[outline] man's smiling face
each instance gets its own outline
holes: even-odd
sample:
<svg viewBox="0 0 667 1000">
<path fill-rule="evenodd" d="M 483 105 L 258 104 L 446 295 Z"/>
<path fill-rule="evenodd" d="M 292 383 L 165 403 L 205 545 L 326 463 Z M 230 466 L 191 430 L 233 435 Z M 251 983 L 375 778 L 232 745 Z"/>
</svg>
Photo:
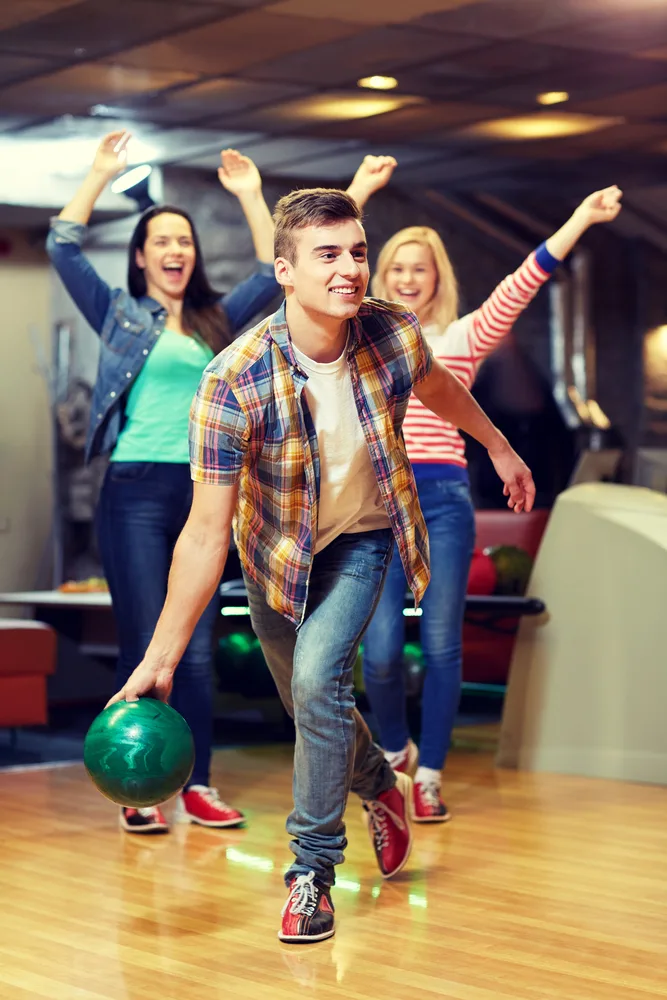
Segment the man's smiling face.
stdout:
<svg viewBox="0 0 667 1000">
<path fill-rule="evenodd" d="M 369 269 L 366 239 L 362 224 L 357 219 L 346 219 L 332 224 L 308 226 L 296 231 L 294 235 L 295 248 L 294 263 L 283 258 L 284 270 L 283 282 L 293 289 L 296 300 L 304 311 L 342 321 L 355 316 L 365 295 L 369 280 Z"/>
</svg>

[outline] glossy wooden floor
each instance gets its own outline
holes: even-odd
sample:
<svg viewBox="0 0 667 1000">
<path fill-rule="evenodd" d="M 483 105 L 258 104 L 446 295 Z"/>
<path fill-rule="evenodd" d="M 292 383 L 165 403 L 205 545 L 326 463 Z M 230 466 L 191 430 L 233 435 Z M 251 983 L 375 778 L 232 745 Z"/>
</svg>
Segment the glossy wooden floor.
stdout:
<svg viewBox="0 0 667 1000">
<path fill-rule="evenodd" d="M 334 894 L 339 932 L 333 940 L 306 947 L 281 945 L 275 936 L 284 895 L 281 872 L 289 857 L 283 826 L 290 798 L 291 764 L 289 747 L 218 752 L 214 774 L 228 799 L 249 811 L 247 831 L 221 832 L 180 826 L 168 837 L 130 837 L 117 830 L 115 813 L 89 783 L 81 766 L 0 775 L 0 997 L 4 1000 L 228 1000 L 280 1000 L 297 997 L 390 1000 L 443 997 L 461 1000 L 545 1000 L 642 1000 L 667 996 L 667 790 L 662 788 L 492 770 L 490 754 L 461 752 L 452 754 L 447 789 L 455 819 L 447 826 L 418 828 L 410 867 L 392 883 L 380 880 L 355 801 L 348 812 L 350 847 Z"/>
</svg>

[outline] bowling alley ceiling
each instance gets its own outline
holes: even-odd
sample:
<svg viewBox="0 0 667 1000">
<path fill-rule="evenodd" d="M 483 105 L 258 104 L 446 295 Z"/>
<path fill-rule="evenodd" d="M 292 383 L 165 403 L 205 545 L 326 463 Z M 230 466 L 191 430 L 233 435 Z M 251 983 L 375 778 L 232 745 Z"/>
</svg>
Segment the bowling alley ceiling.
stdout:
<svg viewBox="0 0 667 1000">
<path fill-rule="evenodd" d="M 250 153 L 266 173 L 293 178 L 308 177 L 338 183 L 348 178 L 365 152 L 394 153 L 401 163 L 397 181 L 453 191 L 539 189 L 555 184 L 576 193 L 614 180 L 630 189 L 648 190 L 664 181 L 667 158 L 667 0 L 335 0 L 21 0 L 3 3 L 0 17 L 0 139 L 94 138 L 119 125 L 132 129 L 156 162 L 213 168 L 221 146 L 234 144 Z M 356 81 L 374 75 L 394 76 L 398 86 L 389 90 L 361 89 Z M 545 94 L 568 95 L 567 101 L 542 105 L 537 97 Z"/>
</svg>

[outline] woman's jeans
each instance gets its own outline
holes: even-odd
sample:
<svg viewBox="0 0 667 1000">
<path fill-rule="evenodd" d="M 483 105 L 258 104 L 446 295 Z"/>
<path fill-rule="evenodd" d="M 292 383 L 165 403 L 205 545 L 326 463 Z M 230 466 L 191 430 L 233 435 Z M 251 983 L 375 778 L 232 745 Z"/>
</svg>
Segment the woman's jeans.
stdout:
<svg viewBox="0 0 667 1000">
<path fill-rule="evenodd" d="M 373 799 L 395 785 L 395 777 L 380 748 L 374 745 L 368 728 L 355 707 L 353 691 L 353 668 L 361 639 L 377 605 L 392 552 L 393 538 L 390 529 L 341 535 L 313 558 L 305 618 L 298 631 L 290 621 L 269 607 L 261 590 L 246 577 L 252 624 L 287 712 L 294 718 L 296 733 L 293 789 L 295 806 L 287 822 L 287 829 L 294 839 L 290 847 L 297 858 L 284 876 L 287 883 L 296 876 L 314 871 L 317 879 L 328 886 L 334 882 L 334 865 L 342 863 L 347 842 L 343 817 L 350 789 L 364 799 Z"/>
<path fill-rule="evenodd" d="M 175 544 L 188 516 L 192 500 L 192 484 L 188 464 L 140 462 L 111 462 L 106 474 L 97 511 L 97 527 L 102 560 L 112 599 L 120 647 L 116 678 L 117 689 L 121 688 L 145 654 L 166 597 L 168 577 Z M 193 733 L 195 745 L 195 765 L 189 784 L 208 785 L 212 737 L 212 634 L 220 600 L 216 594 L 201 617 L 175 674 L 171 703 L 185 718 Z"/>
<path fill-rule="evenodd" d="M 422 701 L 422 724 L 420 746 L 420 765 L 440 771 L 444 764 L 460 699 L 462 651 L 462 630 L 467 584 L 475 536 L 474 514 L 467 482 L 449 479 L 417 479 L 418 493 L 429 534 L 431 579 L 423 600 L 420 632 L 425 671 Z M 385 750 L 395 752 L 403 749 L 409 738 L 407 718 L 403 653 L 405 630 L 403 611 L 407 584 L 397 551 L 392 561 L 378 608 L 364 637 L 364 677 L 367 696 L 379 727 L 381 742 Z"/>
</svg>

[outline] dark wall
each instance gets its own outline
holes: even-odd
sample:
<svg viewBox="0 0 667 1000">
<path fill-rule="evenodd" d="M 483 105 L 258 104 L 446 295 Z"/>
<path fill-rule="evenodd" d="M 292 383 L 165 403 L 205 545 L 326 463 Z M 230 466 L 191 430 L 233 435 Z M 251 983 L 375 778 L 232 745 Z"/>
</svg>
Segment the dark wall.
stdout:
<svg viewBox="0 0 667 1000">
<path fill-rule="evenodd" d="M 663 332 L 660 341 L 661 350 L 656 347 L 652 331 L 659 327 L 667 327 L 667 257 L 643 247 L 638 252 L 639 317 L 637 342 L 641 351 L 646 340 L 645 364 L 641 366 L 638 377 L 641 393 L 641 418 L 638 435 L 640 446 L 651 448 L 667 448 L 667 332 Z"/>
<path fill-rule="evenodd" d="M 667 320 L 664 291 L 667 279 L 667 258 L 647 245 L 622 238 L 605 227 L 596 227 L 583 238 L 592 253 L 591 312 L 597 340 L 596 371 L 598 401 L 631 451 L 642 444 L 648 432 L 644 412 L 642 349 L 644 331 Z M 440 232 L 451 256 L 460 284 L 462 313 L 478 307 L 501 279 L 521 263 L 522 256 L 471 225 L 439 209 L 426 209 L 397 188 L 376 194 L 367 207 L 365 222 L 373 264 L 381 244 L 399 228 L 417 224 L 430 225 Z M 214 174 L 172 169 L 165 172 L 166 198 L 191 210 L 199 227 L 212 280 L 225 290 L 252 270 L 252 244 L 237 201 L 221 189 Z M 536 392 L 550 383 L 549 293 L 544 289 L 516 323 L 511 344 L 495 364 L 498 372 L 512 372 L 517 385 L 530 383 Z M 568 216 L 572 207 L 552 197 L 547 204 L 527 203 L 522 207 L 553 223 L 554 231 Z M 266 180 L 264 188 L 270 206 L 284 193 L 308 183 Z M 530 244 L 531 238 L 524 233 L 522 238 Z M 485 381 L 481 370 L 480 387 Z"/>
</svg>

